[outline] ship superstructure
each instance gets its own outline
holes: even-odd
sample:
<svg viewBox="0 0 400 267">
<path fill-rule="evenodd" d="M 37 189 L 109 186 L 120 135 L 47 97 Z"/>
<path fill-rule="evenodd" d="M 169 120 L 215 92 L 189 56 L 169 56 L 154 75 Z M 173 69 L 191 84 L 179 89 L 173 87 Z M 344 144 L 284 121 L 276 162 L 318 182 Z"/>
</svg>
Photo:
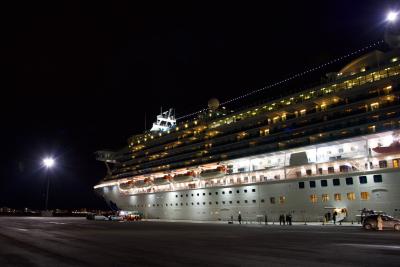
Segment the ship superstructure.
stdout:
<svg viewBox="0 0 400 267">
<path fill-rule="evenodd" d="M 148 218 L 211 220 L 226 220 L 240 212 L 244 218 L 254 219 L 258 216 L 268 214 L 273 218 L 283 213 L 291 213 L 295 220 L 318 220 L 330 209 L 338 211 L 344 219 L 355 220 L 361 208 L 384 210 L 395 215 L 400 213 L 400 181 L 399 177 L 400 151 L 399 139 L 400 117 L 400 54 L 396 51 L 384 52 L 374 51 L 351 62 L 337 73 L 331 73 L 324 84 L 278 99 L 235 111 L 220 106 L 217 100 L 209 101 L 209 108 L 192 120 L 176 122 L 171 110 L 160 114 L 151 131 L 130 137 L 127 147 L 115 152 L 105 151 L 98 152 L 98 159 L 107 162 L 108 174 L 95 188 L 106 200 L 121 209 L 140 212 Z"/>
</svg>

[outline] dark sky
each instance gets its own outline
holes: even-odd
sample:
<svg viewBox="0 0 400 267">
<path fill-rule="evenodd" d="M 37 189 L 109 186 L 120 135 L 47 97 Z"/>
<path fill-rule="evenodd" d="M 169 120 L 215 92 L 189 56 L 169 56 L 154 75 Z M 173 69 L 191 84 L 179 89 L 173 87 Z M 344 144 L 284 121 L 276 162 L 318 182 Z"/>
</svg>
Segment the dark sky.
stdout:
<svg viewBox="0 0 400 267">
<path fill-rule="evenodd" d="M 395 5 L 396 1 L 338 1 L 266 1 L 262 4 L 249 3 L 233 4 L 234 1 L 218 4 L 206 4 L 202 1 L 160 5 L 153 2 L 147 6 L 123 3 L 103 5 L 96 2 L 76 4 L 69 1 L 55 1 L 51 4 L 30 3 L 2 7 L 1 65 L 2 69 L 0 108 L 2 152 L 0 162 L 0 206 L 42 208 L 44 202 L 45 170 L 39 166 L 44 155 L 54 155 L 57 159 L 57 166 L 51 174 L 50 206 L 63 208 L 82 207 L 104 207 L 104 203 L 93 194 L 92 186 L 106 174 L 103 164 L 95 161 L 93 152 L 104 148 L 117 149 L 124 145 L 130 135 L 142 132 L 144 128 L 144 113 L 147 112 L 147 125 L 151 124 L 161 107 L 174 107 L 179 116 L 204 108 L 209 98 L 214 97 L 224 101 L 325 62 L 381 39 L 383 35 L 383 20 L 387 11 Z M 266 91 L 235 105 L 251 104 L 252 100 L 280 95 L 285 90 L 305 87 L 312 82 L 318 82 L 323 73 L 317 73 L 302 81 Z M 325 71 L 338 70 L 339 65 Z"/>
</svg>

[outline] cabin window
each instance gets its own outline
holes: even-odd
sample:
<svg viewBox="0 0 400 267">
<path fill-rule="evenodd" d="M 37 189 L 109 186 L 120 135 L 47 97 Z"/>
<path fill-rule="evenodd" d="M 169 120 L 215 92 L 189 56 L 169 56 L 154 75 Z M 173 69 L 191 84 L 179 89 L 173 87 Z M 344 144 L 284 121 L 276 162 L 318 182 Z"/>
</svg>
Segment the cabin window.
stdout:
<svg viewBox="0 0 400 267">
<path fill-rule="evenodd" d="M 229 201 L 229 204 L 232 204 L 232 201 Z"/>
<path fill-rule="evenodd" d="M 399 165 L 399 159 L 394 159 L 393 162 L 393 168 L 399 168 L 400 163 Z"/>
<path fill-rule="evenodd" d="M 328 183 L 327 184 L 327 180 L 321 180 L 321 187 L 327 187 Z"/>
<path fill-rule="evenodd" d="M 369 200 L 370 197 L 369 192 L 360 192 L 361 200 Z"/>
<path fill-rule="evenodd" d="M 348 193 L 347 194 L 347 199 L 352 201 L 355 200 L 355 193 L 354 192 L 350 192 Z"/>
<path fill-rule="evenodd" d="M 256 203 L 256 200 L 252 200 L 252 203 Z"/>
<path fill-rule="evenodd" d="M 197 196 L 199 196 L 199 193 L 197 193 Z"/>
<path fill-rule="evenodd" d="M 333 180 L 333 185 L 336 186 L 340 186 L 340 179 L 336 178 L 334 179 Z"/>
<path fill-rule="evenodd" d="M 373 178 L 375 183 L 382 183 L 382 175 L 374 175 Z"/>
<path fill-rule="evenodd" d="M 264 203 L 266 201 L 263 199 L 261 199 L 261 203 Z"/>
<path fill-rule="evenodd" d="M 322 201 L 325 202 L 329 201 L 329 195 L 327 194 L 322 194 Z"/>
<path fill-rule="evenodd" d="M 312 170 L 311 169 L 307 169 L 306 172 L 307 175 L 310 176 L 312 175 Z"/>
<path fill-rule="evenodd" d="M 215 192 L 216 195 L 218 195 L 218 192 Z"/>
<path fill-rule="evenodd" d="M 341 194 L 339 193 L 335 193 L 334 196 L 335 201 L 341 201 Z"/>
<path fill-rule="evenodd" d="M 223 202 L 221 203 L 225 205 L 227 203 L 225 201 L 221 201 Z"/>
<path fill-rule="evenodd" d="M 346 184 L 349 185 L 353 185 L 353 178 L 352 177 L 348 177 L 344 180 L 346 180 Z"/>
<path fill-rule="evenodd" d="M 222 194 L 225 194 L 225 191 L 222 191 Z"/>
<path fill-rule="evenodd" d="M 178 196 L 179 195 L 176 195 L 176 199 Z"/>
<path fill-rule="evenodd" d="M 203 196 L 205 196 L 205 193 L 203 193 Z"/>
<path fill-rule="evenodd" d="M 270 197 L 270 202 L 271 204 L 275 204 L 275 197 Z"/>
<path fill-rule="evenodd" d="M 328 172 L 329 174 L 334 173 L 334 167 L 328 167 Z"/>
<path fill-rule="evenodd" d="M 311 196 L 310 194 L 310 199 L 311 203 L 316 203 L 318 199 L 317 195 L 316 194 L 312 194 Z"/>
<path fill-rule="evenodd" d="M 246 190 L 245 188 L 244 193 L 247 193 L 247 189 Z"/>
<path fill-rule="evenodd" d="M 216 205 L 218 205 L 218 202 L 215 202 Z"/>
<path fill-rule="evenodd" d="M 229 191 L 229 194 L 232 194 L 232 191 Z"/>
<path fill-rule="evenodd" d="M 238 190 L 235 192 L 239 194 L 240 191 Z"/>
<path fill-rule="evenodd" d="M 180 195 L 181 199 L 183 196 L 184 195 Z"/>
<path fill-rule="evenodd" d="M 305 185 L 304 182 L 299 182 L 298 185 L 299 183 L 299 188 L 302 189 L 306 186 Z"/>
<path fill-rule="evenodd" d="M 199 201 L 198 203 L 197 201 L 197 205 L 200 205 Z"/>
<path fill-rule="evenodd" d="M 309 182 L 310 188 L 315 188 L 316 186 L 316 182 L 315 181 L 311 181 Z"/>
<path fill-rule="evenodd" d="M 366 184 L 367 182 L 367 176 L 359 176 L 359 180 L 360 184 Z"/>
<path fill-rule="evenodd" d="M 243 202 L 248 203 L 248 201 L 246 200 Z"/>
<path fill-rule="evenodd" d="M 379 162 L 379 167 L 382 168 L 387 168 L 387 161 L 386 160 L 382 160 L 380 161 Z"/>
<path fill-rule="evenodd" d="M 209 195 L 212 195 L 211 191 L 210 193 L 209 191 Z"/>
<path fill-rule="evenodd" d="M 188 194 L 186 194 L 186 197 L 188 197 Z"/>
<path fill-rule="evenodd" d="M 284 196 L 280 196 L 279 199 L 279 204 L 284 204 L 286 200 L 286 197 Z"/>
<path fill-rule="evenodd" d="M 203 202 L 203 206 L 204 205 L 207 203 Z"/>
<path fill-rule="evenodd" d="M 256 192 L 256 189 L 252 189 L 252 192 Z"/>
<path fill-rule="evenodd" d="M 241 201 L 237 200 L 237 204 L 240 204 L 240 202 Z"/>
</svg>

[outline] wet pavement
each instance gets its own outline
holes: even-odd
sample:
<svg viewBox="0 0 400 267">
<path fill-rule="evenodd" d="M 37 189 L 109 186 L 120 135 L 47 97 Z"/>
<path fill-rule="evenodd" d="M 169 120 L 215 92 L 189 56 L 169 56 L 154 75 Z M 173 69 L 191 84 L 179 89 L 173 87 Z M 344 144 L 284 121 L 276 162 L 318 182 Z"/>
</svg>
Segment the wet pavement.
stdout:
<svg viewBox="0 0 400 267">
<path fill-rule="evenodd" d="M 0 217 L 0 266 L 189 266 L 322 266 L 400 266 L 400 232 L 387 231 L 381 232 L 364 230 L 356 225 L 352 227 L 316 224 L 287 226 L 256 224 L 201 223 L 153 221 L 130 222 L 90 221 L 83 218 L 56 218 Z"/>
</svg>

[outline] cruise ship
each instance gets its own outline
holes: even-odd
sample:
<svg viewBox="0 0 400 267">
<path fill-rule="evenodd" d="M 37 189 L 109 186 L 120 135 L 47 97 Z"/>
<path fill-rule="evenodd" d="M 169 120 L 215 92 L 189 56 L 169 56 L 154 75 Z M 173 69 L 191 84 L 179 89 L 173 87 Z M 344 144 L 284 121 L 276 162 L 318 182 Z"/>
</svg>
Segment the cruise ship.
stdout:
<svg viewBox="0 0 400 267">
<path fill-rule="evenodd" d="M 320 221 L 328 215 L 336 212 L 338 221 L 357 222 L 362 208 L 383 211 L 394 216 L 400 216 L 400 54 L 398 50 L 382 51 L 374 50 L 350 62 L 337 72 L 328 74 L 321 85 L 273 100 L 248 106 L 235 111 L 221 105 L 216 98 L 209 101 L 208 108 L 191 119 L 176 120 L 173 109 L 161 112 L 151 130 L 130 137 L 127 146 L 117 151 L 96 151 L 97 159 L 106 163 L 107 175 L 93 188 L 112 208 L 141 214 L 144 218 L 153 219 L 188 220 L 229 220 L 241 214 L 243 220 L 253 221 L 267 216 L 269 221 L 277 221 L 281 214 L 291 214 L 294 221 Z"/>
</svg>

